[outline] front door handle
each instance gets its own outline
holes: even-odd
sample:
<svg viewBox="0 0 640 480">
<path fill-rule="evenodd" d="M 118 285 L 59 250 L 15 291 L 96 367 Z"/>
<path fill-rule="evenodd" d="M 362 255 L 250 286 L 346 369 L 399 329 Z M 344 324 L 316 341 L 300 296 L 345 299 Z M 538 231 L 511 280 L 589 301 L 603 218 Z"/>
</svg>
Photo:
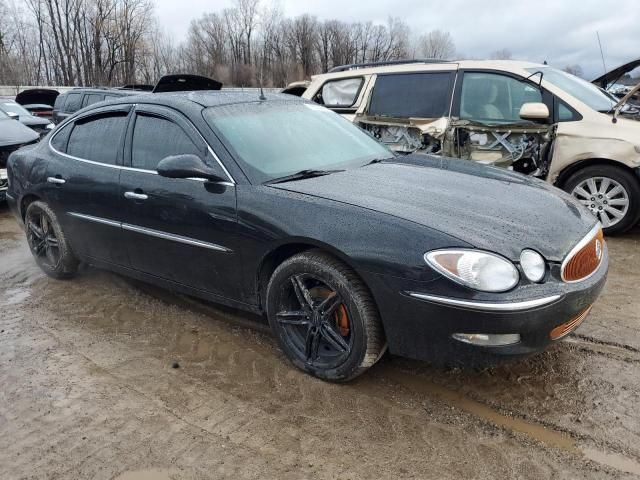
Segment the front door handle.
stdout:
<svg viewBox="0 0 640 480">
<path fill-rule="evenodd" d="M 128 191 L 124 193 L 124 197 L 128 199 L 141 200 L 146 200 L 148 199 L 148 195 L 141 193 L 139 193 Z"/>
<path fill-rule="evenodd" d="M 58 176 L 54 177 L 48 177 L 47 180 L 48 183 L 57 184 L 65 184 L 66 182 L 67 181 L 62 178 L 61 178 Z"/>
</svg>

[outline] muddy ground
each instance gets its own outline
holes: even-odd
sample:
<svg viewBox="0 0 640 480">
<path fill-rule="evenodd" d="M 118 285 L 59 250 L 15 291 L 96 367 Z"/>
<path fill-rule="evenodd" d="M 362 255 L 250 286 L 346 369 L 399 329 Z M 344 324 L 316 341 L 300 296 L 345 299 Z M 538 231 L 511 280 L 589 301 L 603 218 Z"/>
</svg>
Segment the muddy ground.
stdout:
<svg viewBox="0 0 640 480">
<path fill-rule="evenodd" d="M 424 479 L 499 478 L 640 478 L 640 230 L 610 241 L 611 269 L 605 292 L 578 332 L 541 355 L 514 364 L 480 371 L 443 370 L 388 355 L 368 373 L 348 385 L 327 384 L 294 370 L 282 355 L 261 319 L 197 301 L 87 266 L 74 281 L 62 282 L 45 277 L 33 263 L 22 232 L 7 210 L 0 207 L 0 479 L 174 479 L 223 478 L 332 479 L 417 478 Z"/>
</svg>

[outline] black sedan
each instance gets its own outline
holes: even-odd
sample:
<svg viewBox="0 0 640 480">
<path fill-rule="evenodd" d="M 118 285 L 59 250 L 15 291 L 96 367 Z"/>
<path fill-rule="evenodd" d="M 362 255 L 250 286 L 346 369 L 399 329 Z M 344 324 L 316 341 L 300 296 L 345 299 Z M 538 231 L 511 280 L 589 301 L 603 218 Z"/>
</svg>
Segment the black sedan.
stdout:
<svg viewBox="0 0 640 480">
<path fill-rule="evenodd" d="M 281 94 L 259 96 L 251 93 L 193 92 L 128 97 L 91 106 L 67 120 L 35 148 L 13 153 L 9 161 L 9 202 L 16 217 L 25 225 L 27 239 L 36 261 L 47 274 L 57 278 L 73 277 L 81 261 L 226 305 L 265 314 L 284 352 L 297 367 L 324 379 L 344 382 L 372 366 L 388 348 L 394 354 L 427 360 L 485 362 L 539 351 L 571 332 L 585 318 L 604 285 L 609 261 L 600 226 L 589 212 L 564 193 L 532 178 L 463 161 L 419 156 L 397 157 L 348 121 L 318 105 Z"/>
</svg>

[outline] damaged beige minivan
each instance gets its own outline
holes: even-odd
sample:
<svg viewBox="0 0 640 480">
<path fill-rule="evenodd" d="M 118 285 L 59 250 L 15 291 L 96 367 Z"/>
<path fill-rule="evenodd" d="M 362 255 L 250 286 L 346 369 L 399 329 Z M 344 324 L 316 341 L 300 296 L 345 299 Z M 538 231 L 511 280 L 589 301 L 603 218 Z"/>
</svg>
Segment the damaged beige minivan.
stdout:
<svg viewBox="0 0 640 480">
<path fill-rule="evenodd" d="M 546 65 L 513 61 L 421 61 L 378 65 L 351 65 L 340 67 L 313 78 L 303 97 L 324 105 L 345 116 L 395 151 L 402 153 L 421 152 L 456 157 L 507 168 L 543 179 L 571 193 L 597 216 L 608 234 L 623 232 L 636 224 L 640 216 L 640 121 L 635 108 L 632 115 L 625 105 L 627 98 L 619 101 L 593 84 Z"/>
</svg>

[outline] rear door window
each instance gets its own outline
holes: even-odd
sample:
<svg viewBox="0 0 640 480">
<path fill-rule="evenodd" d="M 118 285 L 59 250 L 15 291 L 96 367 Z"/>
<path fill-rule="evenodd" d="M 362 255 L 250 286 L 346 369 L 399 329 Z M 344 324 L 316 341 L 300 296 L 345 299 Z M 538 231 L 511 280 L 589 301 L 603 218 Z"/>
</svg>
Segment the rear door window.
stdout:
<svg viewBox="0 0 640 480">
<path fill-rule="evenodd" d="M 453 72 L 430 72 L 426 73 L 395 74 L 377 76 L 371 99 L 368 115 L 403 118 L 415 117 L 420 118 L 437 118 L 448 116 L 452 85 L 454 76 Z"/>
<path fill-rule="evenodd" d="M 364 82 L 364 78 L 360 77 L 356 78 L 352 78 L 329 81 L 323 85 L 320 96 L 318 98 L 319 102 L 330 108 L 347 108 L 354 105 Z"/>
<path fill-rule="evenodd" d="M 76 121 L 69 137 L 67 148 L 67 154 L 82 159 L 113 165 L 117 163 L 118 155 L 127 122 L 127 112 L 110 112 Z"/>
<path fill-rule="evenodd" d="M 79 93 L 69 93 L 66 100 L 64 110 L 65 112 L 72 113 L 80 109 L 81 107 L 83 94 Z"/>
<path fill-rule="evenodd" d="M 104 100 L 104 94 L 86 94 L 83 102 L 83 106 L 87 106 Z"/>
<path fill-rule="evenodd" d="M 201 157 L 200 151 L 182 128 L 170 120 L 157 116 L 137 114 L 132 141 L 131 159 L 132 167 L 147 170 L 155 171 L 160 160 L 170 156 L 182 154 L 193 154 Z"/>
</svg>

